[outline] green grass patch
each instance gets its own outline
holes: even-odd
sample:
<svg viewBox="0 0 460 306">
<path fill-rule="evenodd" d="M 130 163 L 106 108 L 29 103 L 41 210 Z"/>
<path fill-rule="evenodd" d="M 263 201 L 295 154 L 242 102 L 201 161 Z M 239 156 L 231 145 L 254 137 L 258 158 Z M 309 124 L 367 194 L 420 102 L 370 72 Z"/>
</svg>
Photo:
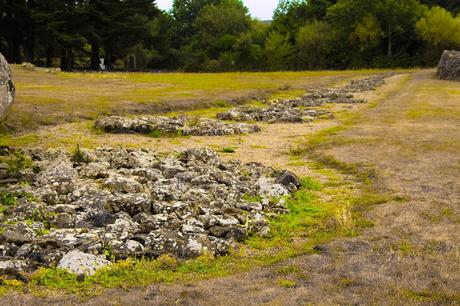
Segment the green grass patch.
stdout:
<svg viewBox="0 0 460 306">
<path fill-rule="evenodd" d="M 157 129 L 155 130 L 154 130 L 148 133 L 147 136 L 154 138 L 160 138 L 162 135 L 161 131 Z"/>
<path fill-rule="evenodd" d="M 237 150 L 233 147 L 224 147 L 222 150 L 223 153 L 235 153 L 236 151 Z"/>
<path fill-rule="evenodd" d="M 8 207 L 17 205 L 19 200 L 23 198 L 29 201 L 33 201 L 36 200 L 34 196 L 30 193 L 17 191 L 13 192 L 6 192 L 2 191 L 1 193 L 0 191 L 0 213 L 4 213 L 4 212 Z"/>
<path fill-rule="evenodd" d="M 449 293 L 445 292 L 426 289 L 422 290 L 402 289 L 402 296 L 408 299 L 413 302 L 435 305 L 456 305 L 460 304 L 460 292 L 453 293 Z"/>
<path fill-rule="evenodd" d="M 32 162 L 31 158 L 22 152 L 18 151 L 13 153 L 13 157 L 7 160 L 8 168 L 8 172 L 11 174 L 15 174 L 22 170 L 29 168 L 32 168 Z"/>
<path fill-rule="evenodd" d="M 247 202 L 251 203 L 252 202 L 260 202 L 262 201 L 262 197 L 258 196 L 256 196 L 248 194 L 244 194 L 242 198 Z"/>
<path fill-rule="evenodd" d="M 297 283 L 294 281 L 286 279 L 278 279 L 277 283 L 281 286 L 287 288 L 292 288 L 296 287 Z"/>
<path fill-rule="evenodd" d="M 275 271 L 279 274 L 286 275 L 297 273 L 300 272 L 300 268 L 296 266 L 292 265 L 287 265 L 289 266 L 285 266 L 278 269 Z"/>
<path fill-rule="evenodd" d="M 321 183 L 314 179 L 310 177 L 304 177 L 300 179 L 301 183 L 301 187 L 307 190 L 321 190 L 322 186 Z"/>
</svg>

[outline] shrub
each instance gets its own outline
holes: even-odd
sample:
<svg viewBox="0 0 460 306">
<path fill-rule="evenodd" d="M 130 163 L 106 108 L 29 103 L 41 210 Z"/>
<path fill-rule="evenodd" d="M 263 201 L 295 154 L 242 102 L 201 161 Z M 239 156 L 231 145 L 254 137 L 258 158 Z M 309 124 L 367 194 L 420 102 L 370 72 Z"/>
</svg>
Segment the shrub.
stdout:
<svg viewBox="0 0 460 306">
<path fill-rule="evenodd" d="M 82 151 L 81 152 L 80 147 L 77 143 L 77 146 L 73 153 L 71 160 L 73 161 L 73 162 L 78 164 L 83 162 L 84 160 L 84 155 Z"/>
<path fill-rule="evenodd" d="M 11 174 L 15 174 L 19 172 L 21 170 L 32 167 L 32 162 L 31 158 L 26 155 L 22 152 L 15 152 L 14 154 L 14 158 L 8 161 L 8 172 Z"/>
<path fill-rule="evenodd" d="M 150 137 L 156 138 L 160 138 L 161 136 L 161 131 L 157 129 L 154 130 L 147 134 Z"/>
</svg>

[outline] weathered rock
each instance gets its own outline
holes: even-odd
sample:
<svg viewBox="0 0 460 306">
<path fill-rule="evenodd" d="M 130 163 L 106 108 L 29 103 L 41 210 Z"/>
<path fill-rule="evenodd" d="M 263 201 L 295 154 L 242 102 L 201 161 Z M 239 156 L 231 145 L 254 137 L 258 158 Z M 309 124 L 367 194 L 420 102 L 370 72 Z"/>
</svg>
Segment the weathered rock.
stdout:
<svg viewBox="0 0 460 306">
<path fill-rule="evenodd" d="M 0 261 L 0 275 L 5 275 L 9 274 L 16 275 L 19 273 L 26 271 L 30 266 L 30 262 L 23 260 L 17 260 L 12 259 L 4 261 Z"/>
<path fill-rule="evenodd" d="M 21 245 L 27 243 L 32 242 L 36 235 L 34 231 L 31 227 L 27 225 L 23 222 L 20 222 L 9 226 L 0 236 L 0 241 L 4 241 L 16 244 L 17 245 Z"/>
<path fill-rule="evenodd" d="M 292 192 L 298 189 L 301 185 L 300 181 L 297 176 L 293 173 L 289 171 L 283 171 L 281 175 L 276 178 L 275 183 L 284 185 L 288 190 Z"/>
<path fill-rule="evenodd" d="M 12 75 L 10 67 L 6 60 L 0 52 L 0 121 L 5 120 L 14 102 L 15 98 L 15 88 L 12 79 Z"/>
<path fill-rule="evenodd" d="M 194 136 L 212 136 L 233 135 L 255 133 L 262 131 L 257 125 L 240 123 L 236 124 L 225 123 L 221 121 L 194 117 L 188 117 L 172 118 L 164 117 L 146 116 L 135 118 L 131 118 L 116 116 L 110 116 L 96 121 L 95 127 L 111 133 L 135 133 L 148 134 L 152 133 L 153 136 L 158 137 L 162 134 L 173 134 L 185 136 L 191 135 Z"/>
<path fill-rule="evenodd" d="M 73 273 L 79 275 L 81 274 L 86 275 L 93 275 L 99 267 L 100 268 L 106 266 L 111 263 L 103 257 L 84 253 L 77 250 L 74 250 L 66 254 L 65 254 L 58 264 L 58 268 L 65 269 Z"/>
<path fill-rule="evenodd" d="M 451 51 L 445 50 L 442 55 L 438 65 L 437 73 L 440 79 L 460 81 L 460 51 Z"/>
</svg>

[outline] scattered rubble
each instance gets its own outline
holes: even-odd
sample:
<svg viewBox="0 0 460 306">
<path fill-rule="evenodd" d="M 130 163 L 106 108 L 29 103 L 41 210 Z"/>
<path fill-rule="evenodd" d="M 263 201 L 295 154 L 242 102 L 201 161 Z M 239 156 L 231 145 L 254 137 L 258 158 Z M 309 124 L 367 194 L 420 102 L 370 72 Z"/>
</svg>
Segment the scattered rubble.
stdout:
<svg viewBox="0 0 460 306">
<path fill-rule="evenodd" d="M 313 107 L 322 106 L 328 103 L 353 104 L 366 103 L 367 101 L 363 99 L 358 99 L 354 97 L 353 93 L 357 93 L 367 91 L 371 91 L 385 84 L 384 79 L 394 74 L 383 74 L 356 80 L 353 80 L 343 87 L 333 88 L 321 88 L 310 91 L 305 95 L 296 99 L 280 100 L 276 100 L 271 103 L 274 105 L 284 105 L 288 107 Z"/>
<path fill-rule="evenodd" d="M 392 73 L 385 73 L 387 74 L 382 74 L 374 76 L 364 78 L 350 81 L 348 84 L 343 87 L 342 86 L 342 90 L 352 93 L 356 93 L 360 92 L 371 91 L 375 90 L 379 87 L 383 86 L 385 83 L 385 79 L 394 75 L 396 74 Z"/>
<path fill-rule="evenodd" d="M 453 80 L 460 81 L 460 51 L 449 51 L 445 50 L 442 55 L 439 63 L 437 73 L 440 79 L 449 80 Z"/>
<path fill-rule="evenodd" d="M 260 127 L 253 124 L 239 123 L 231 124 L 216 120 L 194 117 L 182 117 L 174 118 L 164 117 L 146 116 L 134 118 L 115 116 L 110 116 L 96 121 L 95 127 L 111 133 L 143 133 L 141 134 L 158 133 L 172 134 L 186 136 L 190 135 L 195 136 L 213 136 L 232 135 L 256 133 L 261 131 Z"/>
<path fill-rule="evenodd" d="M 61 70 L 60 68 L 48 67 L 38 67 L 31 63 L 25 62 L 24 61 L 21 65 L 22 68 L 26 70 L 42 72 L 51 73 L 56 73 L 61 72 Z"/>
<path fill-rule="evenodd" d="M 337 88 L 322 88 L 310 91 L 305 95 L 299 98 L 293 99 L 271 101 L 268 107 L 264 108 L 253 108 L 243 107 L 235 108 L 223 113 L 218 114 L 217 118 L 221 120 L 252 121 L 262 121 L 270 123 L 280 122 L 295 123 L 309 122 L 316 118 L 333 118 L 333 114 L 328 111 L 316 109 L 305 109 L 300 107 L 313 107 L 322 106 L 328 103 L 366 103 L 366 100 L 354 98 L 353 93 L 374 90 L 378 87 L 384 85 L 384 79 L 393 74 L 383 74 L 379 75 L 352 81 L 343 87 Z"/>
<path fill-rule="evenodd" d="M 267 108 L 247 107 L 234 108 L 226 112 L 220 113 L 217 116 L 218 119 L 223 120 L 246 121 L 261 121 L 271 123 L 299 123 L 310 122 L 317 118 L 333 118 L 333 114 L 331 112 L 324 110 L 313 110 L 296 108 L 280 104 L 281 105 L 271 105 Z"/>
<path fill-rule="evenodd" d="M 346 103 L 350 104 L 355 103 L 366 103 L 366 101 L 362 99 L 356 99 L 352 94 L 347 91 L 340 88 L 322 88 L 320 89 L 314 90 L 301 97 L 295 99 L 281 100 L 276 100 L 272 102 L 272 105 L 283 105 L 287 107 L 313 107 L 322 106 L 328 103 Z"/>
<path fill-rule="evenodd" d="M 61 267 L 78 274 L 93 274 L 96 268 L 108 265 L 110 260 L 122 259 L 132 256 L 156 257 L 166 253 L 179 258 L 195 257 L 205 252 L 213 254 L 223 254 L 250 234 L 268 235 L 269 227 L 265 217 L 288 212 L 283 198 L 299 186 L 299 180 L 291 172 L 281 172 L 257 163 L 242 164 L 238 161 L 223 162 L 211 149 L 190 149 L 163 155 L 147 150 L 131 150 L 120 148 L 99 148 L 93 151 L 83 149 L 73 156 L 57 150 L 42 151 L 34 150 L 29 152 L 33 163 L 33 169 L 21 170 L 16 177 L 20 181 L 27 177 L 28 184 L 7 184 L 0 189 L 0 273 L 14 274 L 34 270 L 38 267 Z M 0 168 L 0 176 L 8 176 L 7 170 Z"/>
</svg>

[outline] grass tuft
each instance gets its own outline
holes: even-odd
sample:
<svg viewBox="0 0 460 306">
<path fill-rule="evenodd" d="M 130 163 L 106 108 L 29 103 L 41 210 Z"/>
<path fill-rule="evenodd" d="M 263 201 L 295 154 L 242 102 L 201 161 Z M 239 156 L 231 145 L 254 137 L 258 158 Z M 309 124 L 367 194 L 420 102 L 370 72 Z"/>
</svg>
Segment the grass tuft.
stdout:
<svg viewBox="0 0 460 306">
<path fill-rule="evenodd" d="M 152 131 L 147 134 L 147 136 L 154 138 L 160 138 L 162 135 L 161 131 L 157 129 L 156 129 Z"/>
<path fill-rule="evenodd" d="M 297 286 L 297 283 L 294 281 L 286 279 L 278 279 L 277 283 L 281 286 L 287 288 L 293 288 Z"/>
<path fill-rule="evenodd" d="M 28 168 L 32 168 L 32 162 L 31 158 L 24 153 L 19 151 L 18 152 L 14 152 L 14 155 L 12 159 L 8 160 L 7 165 L 8 163 L 8 172 L 11 174 L 16 174 L 21 170 L 27 169 Z"/>
<path fill-rule="evenodd" d="M 321 190 L 322 186 L 321 183 L 310 177 L 304 177 L 300 179 L 302 188 L 308 190 L 314 190 L 316 191 Z"/>
<path fill-rule="evenodd" d="M 224 147 L 222 150 L 223 153 L 235 153 L 236 151 L 236 149 L 232 147 Z"/>
</svg>

